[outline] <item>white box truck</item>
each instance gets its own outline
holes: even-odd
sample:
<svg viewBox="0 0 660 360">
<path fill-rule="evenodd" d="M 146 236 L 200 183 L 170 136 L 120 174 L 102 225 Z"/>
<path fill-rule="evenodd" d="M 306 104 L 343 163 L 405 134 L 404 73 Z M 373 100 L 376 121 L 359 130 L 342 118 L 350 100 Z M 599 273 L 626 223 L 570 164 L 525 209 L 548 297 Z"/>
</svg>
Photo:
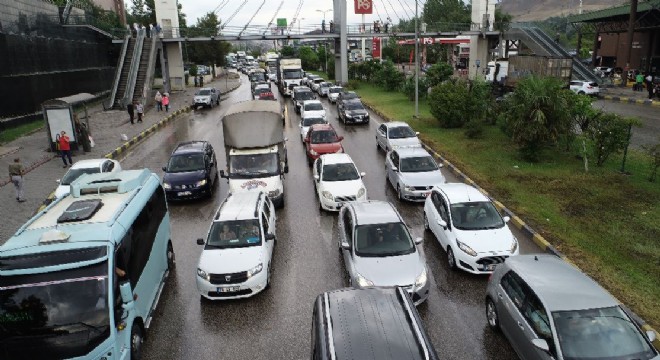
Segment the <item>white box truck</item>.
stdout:
<svg viewBox="0 0 660 360">
<path fill-rule="evenodd" d="M 301 63 L 301 59 L 277 59 L 277 77 L 280 93 L 284 96 L 291 96 L 293 87 L 301 85 L 303 74 Z"/>
</svg>

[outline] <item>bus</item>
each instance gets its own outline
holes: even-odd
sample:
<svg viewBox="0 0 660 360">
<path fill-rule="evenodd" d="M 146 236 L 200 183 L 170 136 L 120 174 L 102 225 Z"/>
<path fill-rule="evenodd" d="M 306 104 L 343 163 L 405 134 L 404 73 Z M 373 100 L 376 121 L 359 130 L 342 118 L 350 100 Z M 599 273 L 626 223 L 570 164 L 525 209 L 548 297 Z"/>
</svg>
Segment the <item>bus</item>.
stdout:
<svg viewBox="0 0 660 360">
<path fill-rule="evenodd" d="M 72 183 L 70 195 L 57 200 L 28 220 L 0 249 L 0 359 L 139 359 L 142 342 L 167 278 L 174 266 L 174 254 L 170 234 L 170 219 L 164 192 L 157 175 L 147 169 L 83 175 Z"/>
</svg>

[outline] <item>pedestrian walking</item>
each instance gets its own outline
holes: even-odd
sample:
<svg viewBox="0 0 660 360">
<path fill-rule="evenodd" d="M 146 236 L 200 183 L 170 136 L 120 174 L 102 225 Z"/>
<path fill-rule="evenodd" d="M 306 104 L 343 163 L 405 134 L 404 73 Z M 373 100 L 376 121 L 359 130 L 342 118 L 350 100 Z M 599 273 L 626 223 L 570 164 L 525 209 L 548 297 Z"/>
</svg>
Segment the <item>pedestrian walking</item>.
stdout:
<svg viewBox="0 0 660 360">
<path fill-rule="evenodd" d="M 169 99 L 169 95 L 166 91 L 166 93 L 164 93 L 162 99 L 162 103 L 165 108 L 165 111 L 168 112 L 169 110 L 169 105 L 170 101 Z"/>
<path fill-rule="evenodd" d="M 130 119 L 130 123 L 133 124 L 134 124 L 134 107 L 133 103 L 128 103 L 127 106 L 127 111 L 129 115 Z"/>
<path fill-rule="evenodd" d="M 154 100 L 156 101 L 157 107 L 157 111 L 161 111 L 162 109 L 162 93 L 161 95 L 160 91 L 157 91 L 156 96 L 155 94 Z"/>
<path fill-rule="evenodd" d="M 66 134 L 66 133 L 63 129 L 60 133 L 59 142 L 59 146 L 60 154 L 64 164 L 63 168 L 67 168 L 67 158 L 68 160 L 68 166 L 72 165 L 71 151 L 70 144 L 70 138 Z"/>
<path fill-rule="evenodd" d="M 325 19 L 323 19 L 321 23 L 322 33 L 325 33 Z"/>
<path fill-rule="evenodd" d="M 645 77 L 648 93 L 648 98 L 651 99 L 652 99 L 653 95 L 653 76 L 650 74 L 652 73 L 647 73 L 647 76 Z"/>
<path fill-rule="evenodd" d="M 330 20 L 329 25 L 329 29 L 331 33 L 334 33 L 335 31 L 334 23 L 333 20 Z"/>
<path fill-rule="evenodd" d="M 635 76 L 635 86 L 634 91 L 643 91 L 643 87 L 644 77 L 641 72 L 638 71 Z"/>
<path fill-rule="evenodd" d="M 199 78 L 196 76 L 194 76 L 194 86 L 197 87 L 199 86 Z"/>
<path fill-rule="evenodd" d="M 136 105 L 137 117 L 137 121 L 138 123 L 142 123 L 142 121 L 144 110 L 144 106 L 139 102 L 138 101 Z"/>
<path fill-rule="evenodd" d="M 23 185 L 23 177 L 25 173 L 25 169 L 21 162 L 20 163 L 20 158 L 15 158 L 12 164 L 8 165 L 9 176 L 10 180 L 13 184 L 15 188 L 16 192 L 16 200 L 19 202 L 25 202 L 24 196 Z"/>
<path fill-rule="evenodd" d="M 199 78 L 199 86 L 202 87 L 203 87 L 204 81 L 203 75 L 200 75 Z"/>
</svg>

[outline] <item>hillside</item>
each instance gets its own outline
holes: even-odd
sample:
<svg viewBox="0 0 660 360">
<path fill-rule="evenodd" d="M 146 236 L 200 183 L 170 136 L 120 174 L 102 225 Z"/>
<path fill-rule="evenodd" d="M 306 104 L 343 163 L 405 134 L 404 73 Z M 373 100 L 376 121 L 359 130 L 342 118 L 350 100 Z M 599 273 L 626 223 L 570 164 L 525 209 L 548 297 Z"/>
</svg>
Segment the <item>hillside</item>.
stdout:
<svg viewBox="0 0 660 360">
<path fill-rule="evenodd" d="M 502 9 L 513 16 L 515 21 L 531 21 L 544 20 L 550 17 L 563 16 L 578 13 L 579 4 L 579 0 L 501 0 Z M 630 2 L 625 0 L 583 0 L 583 12 L 592 11 L 624 4 Z"/>
</svg>

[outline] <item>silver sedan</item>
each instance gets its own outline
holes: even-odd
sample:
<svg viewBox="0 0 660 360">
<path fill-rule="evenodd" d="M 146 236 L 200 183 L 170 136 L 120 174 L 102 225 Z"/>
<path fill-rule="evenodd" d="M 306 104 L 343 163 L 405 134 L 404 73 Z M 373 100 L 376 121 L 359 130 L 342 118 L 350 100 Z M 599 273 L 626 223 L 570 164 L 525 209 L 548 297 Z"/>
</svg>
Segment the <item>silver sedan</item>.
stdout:
<svg viewBox="0 0 660 360">
<path fill-rule="evenodd" d="M 392 150 L 387 154 L 385 162 L 386 173 L 388 180 L 397 192 L 399 200 L 420 201 L 425 201 L 434 186 L 445 183 L 445 179 L 440 170 L 440 167 L 426 150 L 420 147 L 405 147 Z"/>
</svg>

